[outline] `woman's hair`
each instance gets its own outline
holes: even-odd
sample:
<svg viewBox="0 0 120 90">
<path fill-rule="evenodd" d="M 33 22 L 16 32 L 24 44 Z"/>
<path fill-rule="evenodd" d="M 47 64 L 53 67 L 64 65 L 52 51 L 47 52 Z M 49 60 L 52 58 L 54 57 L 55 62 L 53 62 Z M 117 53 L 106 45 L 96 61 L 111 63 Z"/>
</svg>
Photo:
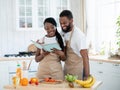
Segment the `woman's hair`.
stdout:
<svg viewBox="0 0 120 90">
<path fill-rule="evenodd" d="M 60 34 L 57 30 L 57 27 L 56 30 L 56 34 L 55 32 L 56 38 L 63 52 L 64 48 L 64 45 L 63 40 Z M 54 18 L 51 17 L 47 18 L 46 18 L 44 22 L 44 26 L 46 22 L 53 24 L 56 28 L 57 26 L 57 24 Z"/>
</svg>

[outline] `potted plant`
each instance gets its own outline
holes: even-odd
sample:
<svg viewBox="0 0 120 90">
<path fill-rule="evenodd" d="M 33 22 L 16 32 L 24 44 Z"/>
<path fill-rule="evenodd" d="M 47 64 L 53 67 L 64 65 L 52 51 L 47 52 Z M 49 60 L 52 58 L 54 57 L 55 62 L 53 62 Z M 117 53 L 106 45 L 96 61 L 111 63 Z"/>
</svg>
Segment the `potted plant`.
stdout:
<svg viewBox="0 0 120 90">
<path fill-rule="evenodd" d="M 120 15 L 117 19 L 117 20 L 116 24 L 118 28 L 117 29 L 116 33 L 117 41 L 116 43 L 118 47 L 118 53 L 120 53 Z"/>
</svg>

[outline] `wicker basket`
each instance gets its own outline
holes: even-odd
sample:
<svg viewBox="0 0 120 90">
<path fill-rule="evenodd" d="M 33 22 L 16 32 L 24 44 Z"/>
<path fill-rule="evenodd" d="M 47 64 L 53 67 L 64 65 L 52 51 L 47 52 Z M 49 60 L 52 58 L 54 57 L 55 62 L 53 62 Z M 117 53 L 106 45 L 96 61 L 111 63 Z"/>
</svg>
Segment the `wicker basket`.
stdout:
<svg viewBox="0 0 120 90">
<path fill-rule="evenodd" d="M 34 44 L 30 44 L 28 47 L 28 52 L 36 52 L 37 50 L 37 49 Z"/>
</svg>

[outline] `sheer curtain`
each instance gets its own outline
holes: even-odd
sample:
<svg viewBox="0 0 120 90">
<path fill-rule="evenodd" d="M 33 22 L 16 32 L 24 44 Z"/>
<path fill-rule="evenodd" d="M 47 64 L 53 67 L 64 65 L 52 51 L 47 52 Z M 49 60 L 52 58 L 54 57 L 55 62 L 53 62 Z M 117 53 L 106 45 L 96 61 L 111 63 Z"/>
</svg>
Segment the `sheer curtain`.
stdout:
<svg viewBox="0 0 120 90">
<path fill-rule="evenodd" d="M 75 0 L 70 0 L 70 9 L 72 12 L 74 17 L 74 21 L 75 25 L 76 25 L 84 32 L 86 32 L 86 20 L 85 7 L 85 1 L 87 0 L 77 0 L 73 1 Z"/>
<path fill-rule="evenodd" d="M 85 34 L 86 32 L 86 3 L 85 5 L 86 1 L 87 0 L 80 0 L 80 13 L 81 19 L 80 23 L 81 29 L 82 29 Z"/>
<path fill-rule="evenodd" d="M 117 31 L 116 22 L 117 18 L 120 14 L 120 0 L 86 0 L 87 21 L 87 36 L 89 43 L 90 44 L 91 44 L 95 51 L 100 53 L 101 54 L 107 55 L 112 52 L 115 53 L 116 49 L 117 49 L 116 44 L 116 29 Z"/>
</svg>

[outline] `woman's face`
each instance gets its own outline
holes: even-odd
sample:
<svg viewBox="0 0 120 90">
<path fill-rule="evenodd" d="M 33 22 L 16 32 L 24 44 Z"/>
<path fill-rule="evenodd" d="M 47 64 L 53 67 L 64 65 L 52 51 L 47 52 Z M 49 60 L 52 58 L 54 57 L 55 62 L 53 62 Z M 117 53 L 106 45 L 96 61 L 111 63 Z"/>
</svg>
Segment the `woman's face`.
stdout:
<svg viewBox="0 0 120 90">
<path fill-rule="evenodd" d="M 53 24 L 46 22 L 44 26 L 45 31 L 46 29 L 47 35 L 48 37 L 52 37 L 55 36 L 56 28 Z"/>
</svg>

